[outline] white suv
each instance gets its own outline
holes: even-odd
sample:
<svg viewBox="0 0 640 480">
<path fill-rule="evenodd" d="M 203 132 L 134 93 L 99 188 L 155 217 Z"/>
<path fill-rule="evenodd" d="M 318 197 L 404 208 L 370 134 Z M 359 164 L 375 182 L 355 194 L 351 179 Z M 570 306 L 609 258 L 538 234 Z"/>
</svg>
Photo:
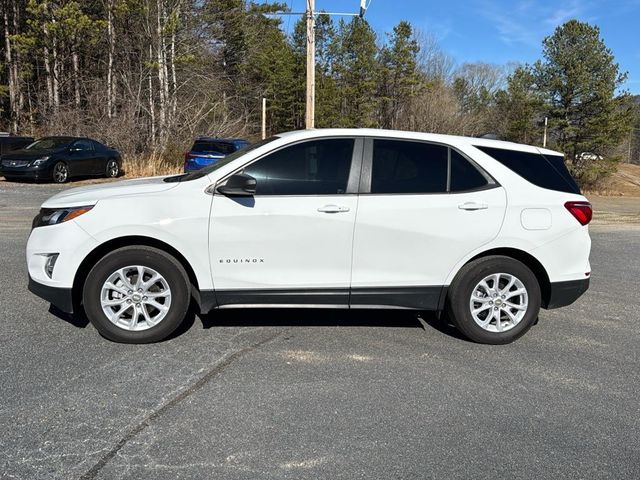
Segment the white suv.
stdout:
<svg viewBox="0 0 640 480">
<path fill-rule="evenodd" d="M 82 307 L 100 333 L 111 340 L 138 343 L 158 341 L 168 336 L 182 323 L 192 298 L 200 312 L 237 307 L 301 307 L 388 308 L 446 311 L 459 330 L 474 341 L 495 344 L 511 342 L 526 332 L 536 320 L 540 309 L 569 305 L 588 289 L 591 207 L 567 171 L 560 153 L 529 146 L 492 140 L 395 131 L 332 129 L 292 132 L 275 136 L 235 153 L 198 172 L 177 176 L 134 180 L 67 190 L 47 200 L 35 220 L 27 247 L 29 289 L 67 313 Z"/>
</svg>

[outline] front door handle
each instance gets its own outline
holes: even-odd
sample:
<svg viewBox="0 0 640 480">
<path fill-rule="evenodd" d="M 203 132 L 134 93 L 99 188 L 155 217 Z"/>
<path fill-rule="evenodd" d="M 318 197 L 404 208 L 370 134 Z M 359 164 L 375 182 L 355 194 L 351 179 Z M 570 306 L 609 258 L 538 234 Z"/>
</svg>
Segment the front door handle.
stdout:
<svg viewBox="0 0 640 480">
<path fill-rule="evenodd" d="M 336 213 L 347 212 L 351 209 L 350 208 L 345 206 L 341 206 L 330 204 L 332 205 L 326 205 L 317 209 L 319 211 L 317 212 L 330 213 Z"/>
<path fill-rule="evenodd" d="M 459 209 L 471 211 L 479 210 L 483 210 L 488 208 L 488 205 L 484 203 L 472 202 L 466 202 L 458 206 Z"/>
</svg>

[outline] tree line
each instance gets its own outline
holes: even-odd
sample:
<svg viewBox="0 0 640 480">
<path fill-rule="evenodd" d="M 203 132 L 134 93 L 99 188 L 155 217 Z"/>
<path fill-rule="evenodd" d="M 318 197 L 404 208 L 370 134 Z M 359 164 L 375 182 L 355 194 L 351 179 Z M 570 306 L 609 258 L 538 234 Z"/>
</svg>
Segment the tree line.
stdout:
<svg viewBox="0 0 640 480">
<path fill-rule="evenodd" d="M 195 135 L 208 135 L 256 138 L 259 134 L 261 98 L 266 97 L 269 133 L 304 128 L 306 39 L 304 17 L 292 25 L 276 13 L 288 9 L 286 4 L 237 0 L 0 0 L 3 26 L 0 35 L 5 54 L 0 62 L 0 129 L 23 134 L 69 134 L 93 136 L 130 154 L 141 153 L 177 159 Z M 542 58 L 531 65 L 456 64 L 430 35 L 415 30 L 409 21 L 401 21 L 389 32 L 378 36 L 365 19 L 338 20 L 320 13 L 316 23 L 316 126 L 389 128 L 476 136 L 490 133 L 505 139 L 541 146 L 545 116 L 548 120 L 548 146 L 566 152 L 567 162 L 584 185 L 592 184 L 608 174 L 620 158 L 639 157 L 640 107 L 623 89 L 626 78 L 595 26 L 573 20 L 560 26 L 542 42 Z"/>
</svg>

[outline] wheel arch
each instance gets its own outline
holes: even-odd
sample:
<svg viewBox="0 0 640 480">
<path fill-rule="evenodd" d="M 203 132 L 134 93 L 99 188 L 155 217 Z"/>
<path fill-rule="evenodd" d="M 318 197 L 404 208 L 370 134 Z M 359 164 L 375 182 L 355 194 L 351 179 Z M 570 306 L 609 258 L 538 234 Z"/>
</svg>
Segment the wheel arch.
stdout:
<svg viewBox="0 0 640 480">
<path fill-rule="evenodd" d="M 500 247 L 487 250 L 476 255 L 468 260 L 465 265 L 473 261 L 483 257 L 499 255 L 509 257 L 519 261 L 525 265 L 533 272 L 537 279 L 540 287 L 542 299 L 542 305 L 545 309 L 550 299 L 551 289 L 551 284 L 549 276 L 546 270 L 539 260 L 532 255 L 520 249 L 505 247 Z"/>
<path fill-rule="evenodd" d="M 199 284 L 197 278 L 193 269 L 188 261 L 177 249 L 165 242 L 151 237 L 143 236 L 124 236 L 111 239 L 95 247 L 82 261 L 76 272 L 73 282 L 72 291 L 73 301 L 74 307 L 81 304 L 82 294 L 83 287 L 87 276 L 92 267 L 96 264 L 98 260 L 110 252 L 116 249 L 129 246 L 142 246 L 153 247 L 163 251 L 174 257 L 184 268 L 195 291 L 199 293 Z"/>
</svg>

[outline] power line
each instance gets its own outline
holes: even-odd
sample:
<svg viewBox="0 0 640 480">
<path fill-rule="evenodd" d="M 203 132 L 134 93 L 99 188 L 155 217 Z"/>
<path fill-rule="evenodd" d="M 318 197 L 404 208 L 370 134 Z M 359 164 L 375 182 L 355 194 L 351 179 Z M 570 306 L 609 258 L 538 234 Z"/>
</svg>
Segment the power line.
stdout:
<svg viewBox="0 0 640 480">
<path fill-rule="evenodd" d="M 287 22 L 287 26 L 286 31 L 288 35 L 290 31 L 291 16 L 288 16 Z M 293 0 L 290 0 L 289 5 L 289 11 L 292 11 L 293 9 Z"/>
</svg>

